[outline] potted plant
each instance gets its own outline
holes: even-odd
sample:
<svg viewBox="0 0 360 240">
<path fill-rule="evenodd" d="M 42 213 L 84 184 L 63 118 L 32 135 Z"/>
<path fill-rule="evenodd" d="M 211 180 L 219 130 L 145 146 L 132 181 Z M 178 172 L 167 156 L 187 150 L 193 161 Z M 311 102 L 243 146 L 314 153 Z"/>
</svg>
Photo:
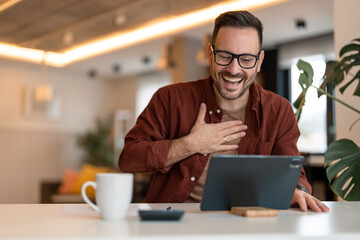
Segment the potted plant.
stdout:
<svg viewBox="0 0 360 240">
<path fill-rule="evenodd" d="M 358 83 L 353 95 L 360 97 L 360 38 L 354 40 L 349 44 L 345 45 L 339 52 L 340 60 L 327 62 L 325 74 L 323 78 L 324 80 L 320 87 L 313 86 L 313 67 L 308 63 L 300 59 L 296 65 L 300 71 L 299 83 L 302 89 L 302 91 L 297 99 L 294 103 L 294 107 L 298 110 L 295 114 L 298 122 L 300 118 L 302 109 L 305 104 L 305 97 L 310 87 L 315 88 L 318 92 L 318 97 L 324 95 L 342 104 L 353 111 L 359 114 L 359 118 L 350 126 L 350 130 L 355 124 L 359 124 L 360 119 L 360 109 L 342 101 L 334 96 L 333 92 L 336 86 L 340 86 L 339 91 L 343 94 L 346 89 L 352 84 Z M 360 148 L 352 141 L 348 139 L 340 139 L 330 144 L 325 154 L 325 161 L 324 165 L 331 190 L 342 199 L 352 201 L 360 200 Z M 345 77 L 349 77 L 348 83 L 344 81 Z M 355 69 L 359 69 L 354 74 Z"/>
<path fill-rule="evenodd" d="M 78 137 L 78 143 L 79 147 L 83 149 L 85 154 L 84 157 L 84 162 L 97 166 L 113 167 L 114 152 L 113 147 L 113 139 L 112 134 L 113 118 L 110 117 L 104 120 L 98 119 L 96 121 L 95 130 L 88 131 Z"/>
</svg>

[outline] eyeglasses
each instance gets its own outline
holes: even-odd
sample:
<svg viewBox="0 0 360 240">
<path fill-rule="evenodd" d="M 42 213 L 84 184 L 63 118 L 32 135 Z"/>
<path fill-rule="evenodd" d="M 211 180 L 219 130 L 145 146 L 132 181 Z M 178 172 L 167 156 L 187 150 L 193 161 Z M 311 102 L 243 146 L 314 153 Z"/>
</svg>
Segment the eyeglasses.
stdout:
<svg viewBox="0 0 360 240">
<path fill-rule="evenodd" d="M 214 46 L 211 46 L 212 51 L 214 55 L 215 63 L 222 66 L 229 66 L 235 57 L 238 61 L 238 63 L 242 68 L 246 69 L 250 69 L 253 68 L 256 64 L 259 58 L 260 52 L 256 55 L 248 54 L 241 54 L 237 55 L 227 51 L 214 50 Z"/>
</svg>

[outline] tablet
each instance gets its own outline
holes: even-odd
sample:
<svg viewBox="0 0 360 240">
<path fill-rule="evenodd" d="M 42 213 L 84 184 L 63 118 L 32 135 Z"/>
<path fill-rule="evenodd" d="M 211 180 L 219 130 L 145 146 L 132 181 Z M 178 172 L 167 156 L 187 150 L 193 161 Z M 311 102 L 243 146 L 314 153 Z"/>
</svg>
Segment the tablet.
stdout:
<svg viewBox="0 0 360 240">
<path fill-rule="evenodd" d="M 210 160 L 209 167 L 200 209 L 204 211 L 213 211 L 230 210 L 231 207 L 246 206 L 258 206 L 275 209 L 289 209 L 303 164 L 303 156 L 283 156 L 243 155 L 219 155 L 217 156 L 212 156 Z"/>
</svg>

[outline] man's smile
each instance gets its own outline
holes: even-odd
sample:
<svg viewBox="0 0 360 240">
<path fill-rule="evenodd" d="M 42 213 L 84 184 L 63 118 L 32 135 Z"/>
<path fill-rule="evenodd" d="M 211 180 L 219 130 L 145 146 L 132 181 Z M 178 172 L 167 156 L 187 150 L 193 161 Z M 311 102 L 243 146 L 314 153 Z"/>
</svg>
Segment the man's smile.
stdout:
<svg viewBox="0 0 360 240">
<path fill-rule="evenodd" d="M 226 82 L 231 83 L 240 83 L 243 79 L 243 77 L 236 77 L 224 76 L 223 74 L 223 78 Z"/>
<path fill-rule="evenodd" d="M 221 78 L 223 79 L 224 85 L 224 86 L 226 90 L 231 92 L 236 91 L 245 78 L 243 77 L 235 76 L 231 76 L 223 74 L 222 74 Z"/>
</svg>

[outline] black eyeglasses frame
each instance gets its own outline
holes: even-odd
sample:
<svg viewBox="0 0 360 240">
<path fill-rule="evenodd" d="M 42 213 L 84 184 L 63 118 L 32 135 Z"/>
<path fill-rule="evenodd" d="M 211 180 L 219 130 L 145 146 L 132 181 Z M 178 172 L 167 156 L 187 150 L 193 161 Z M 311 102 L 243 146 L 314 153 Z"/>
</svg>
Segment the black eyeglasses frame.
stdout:
<svg viewBox="0 0 360 240">
<path fill-rule="evenodd" d="M 211 49 L 213 53 L 214 57 L 214 59 L 215 63 L 221 66 L 227 66 L 231 64 L 233 62 L 234 58 L 236 58 L 240 67 L 244 69 L 251 69 L 255 67 L 257 63 L 257 62 L 260 57 L 261 49 L 258 54 L 259 55 L 247 54 L 234 54 L 230 52 L 223 50 L 214 50 L 214 46 L 212 45 L 211 44 Z M 223 53 L 221 52 L 225 53 L 230 54 L 232 57 L 231 61 L 227 64 L 219 64 L 216 60 L 216 53 Z M 256 58 L 254 65 L 251 67 L 244 67 L 240 64 L 240 60 L 238 59 L 242 56 L 251 56 Z"/>
</svg>

